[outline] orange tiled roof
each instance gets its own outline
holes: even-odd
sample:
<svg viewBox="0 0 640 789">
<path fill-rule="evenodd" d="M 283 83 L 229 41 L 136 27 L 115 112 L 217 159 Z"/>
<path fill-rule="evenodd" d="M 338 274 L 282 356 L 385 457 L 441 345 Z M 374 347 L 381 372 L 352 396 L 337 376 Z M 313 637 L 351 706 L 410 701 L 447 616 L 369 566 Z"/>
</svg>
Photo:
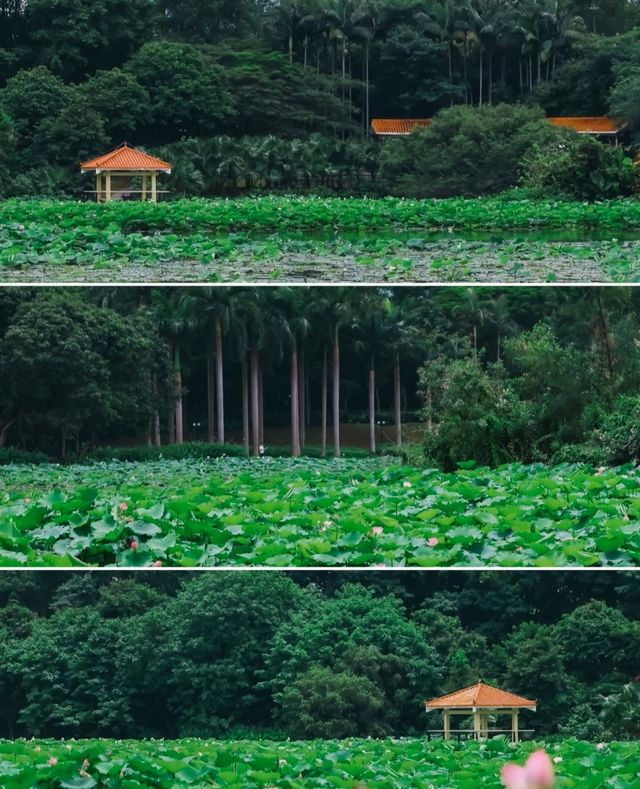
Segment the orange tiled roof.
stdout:
<svg viewBox="0 0 640 789">
<path fill-rule="evenodd" d="M 387 135 L 391 136 L 408 135 L 418 128 L 425 128 L 431 124 L 431 119 L 372 119 L 372 127 L 376 135 L 384 136 Z"/>
<path fill-rule="evenodd" d="M 434 699 L 425 703 L 426 711 L 438 709 L 451 708 L 526 708 L 534 710 L 538 702 L 498 689 L 481 682 L 467 688 Z"/>
<path fill-rule="evenodd" d="M 81 171 L 86 172 L 91 170 L 102 171 L 143 171 L 158 170 L 170 173 L 172 168 L 171 164 L 138 149 L 125 142 L 115 150 L 81 164 Z"/>
<path fill-rule="evenodd" d="M 628 123 L 626 120 L 612 118 L 605 116 L 581 116 L 579 117 L 549 117 L 548 120 L 551 124 L 572 129 L 578 133 L 597 134 L 616 134 L 623 130 Z"/>
</svg>

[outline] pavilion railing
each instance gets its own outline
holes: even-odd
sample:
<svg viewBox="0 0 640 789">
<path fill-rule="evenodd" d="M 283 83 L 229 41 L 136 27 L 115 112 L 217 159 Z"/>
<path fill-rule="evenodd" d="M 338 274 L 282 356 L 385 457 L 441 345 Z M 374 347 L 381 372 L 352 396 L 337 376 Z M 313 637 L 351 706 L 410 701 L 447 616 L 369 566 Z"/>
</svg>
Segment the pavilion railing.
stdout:
<svg viewBox="0 0 640 789">
<path fill-rule="evenodd" d="M 148 188 L 145 193 L 141 190 L 131 189 L 112 189 L 110 195 L 111 201 L 125 201 L 142 200 L 143 196 L 148 201 L 152 200 L 152 191 Z M 86 198 L 94 200 L 98 202 L 106 202 L 107 194 L 106 190 L 84 190 L 83 193 Z M 167 190 L 156 190 L 156 200 L 166 200 L 170 192 Z"/>
<path fill-rule="evenodd" d="M 459 741 L 478 739 L 478 733 L 473 729 L 451 729 L 449 733 L 450 739 L 455 739 Z M 428 741 L 435 739 L 444 739 L 445 735 L 444 729 L 431 729 L 426 732 Z M 488 737 L 502 735 L 513 736 L 513 729 L 489 729 L 487 732 Z M 518 729 L 518 735 L 520 739 L 531 739 L 536 731 L 532 729 Z"/>
</svg>

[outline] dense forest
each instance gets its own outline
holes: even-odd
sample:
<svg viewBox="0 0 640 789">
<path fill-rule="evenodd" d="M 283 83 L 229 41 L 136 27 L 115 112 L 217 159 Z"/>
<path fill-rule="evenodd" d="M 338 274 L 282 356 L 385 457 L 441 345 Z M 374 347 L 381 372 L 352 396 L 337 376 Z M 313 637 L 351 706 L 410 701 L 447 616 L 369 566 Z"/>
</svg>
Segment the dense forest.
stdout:
<svg viewBox="0 0 640 789">
<path fill-rule="evenodd" d="M 640 90 L 639 6 L 630 0 L 510 0 L 222 0 L 137 0 L 124 4 L 114 0 L 3 0 L 0 4 L 0 195 L 79 194 L 87 185 L 78 172 L 78 162 L 114 147 L 125 139 L 161 152 L 176 164 L 171 188 L 178 193 L 215 194 L 252 188 L 312 187 L 353 191 L 372 190 L 371 179 L 382 169 L 381 191 L 404 191 L 383 159 L 383 148 L 404 149 L 402 140 L 383 146 L 369 138 L 371 117 L 431 117 L 441 110 L 461 109 L 450 117 L 460 134 L 455 153 L 460 163 L 482 150 L 478 136 L 487 120 L 481 115 L 480 128 L 468 129 L 476 114 L 461 110 L 517 103 L 554 115 L 616 114 L 628 117 L 637 128 Z M 605 181 L 614 169 L 613 181 L 624 195 L 629 186 L 621 155 L 609 152 L 614 160 L 601 167 Z M 416 164 L 427 169 L 440 135 L 424 131 L 428 155 Z M 464 193 L 471 188 L 441 177 L 440 191 Z M 530 142 L 549 143 L 541 121 Z M 578 141 L 577 135 L 555 131 L 552 139 Z M 515 119 L 503 132 L 509 136 L 520 128 Z M 585 152 L 576 151 L 572 160 L 576 167 Z"/>
<path fill-rule="evenodd" d="M 640 444 L 637 427 L 640 411 L 640 293 L 634 288 L 524 289 L 516 289 L 174 288 L 4 290 L 0 295 L 0 452 L 5 460 L 20 459 L 23 450 L 59 458 L 97 455 L 101 446 L 147 446 L 150 452 L 189 454 L 189 440 L 227 446 L 228 453 L 261 455 L 271 430 L 282 450 L 295 456 L 312 451 L 339 456 L 346 426 L 362 424 L 363 449 L 405 451 L 411 459 L 450 468 L 467 459 L 492 465 L 512 461 L 585 461 L 600 465 L 638 461 Z M 141 452 L 109 449 L 101 457 L 139 458 Z"/>
<path fill-rule="evenodd" d="M 442 725 L 437 716 L 426 716 L 422 700 L 478 682 L 478 678 L 538 700 L 539 710 L 522 720 L 541 737 L 557 734 L 598 740 L 639 736 L 637 658 L 640 647 L 640 585 L 633 573 L 499 573 L 357 574 L 213 573 L 202 575 L 174 572 L 137 574 L 96 573 L 3 574 L 0 578 L 0 686 L 3 700 L 0 728 L 1 736 L 92 737 L 156 737 L 195 736 L 303 738 L 417 734 Z"/>
</svg>

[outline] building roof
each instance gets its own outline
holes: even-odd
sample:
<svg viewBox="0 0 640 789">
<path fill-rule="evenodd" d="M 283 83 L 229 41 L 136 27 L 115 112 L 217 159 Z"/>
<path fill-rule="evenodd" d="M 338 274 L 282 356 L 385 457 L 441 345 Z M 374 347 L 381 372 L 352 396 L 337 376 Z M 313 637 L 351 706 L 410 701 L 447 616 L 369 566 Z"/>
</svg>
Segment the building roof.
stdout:
<svg viewBox="0 0 640 789">
<path fill-rule="evenodd" d="M 114 150 L 79 165 L 82 172 L 93 171 L 99 172 L 106 171 L 116 171 L 120 172 L 133 171 L 160 171 L 171 173 L 172 165 L 158 158 L 144 152 L 125 142 Z"/>
<path fill-rule="evenodd" d="M 373 130 L 377 136 L 392 136 L 409 135 L 418 128 L 425 128 L 431 124 L 431 119 L 372 119 L 372 126 Z"/>
<path fill-rule="evenodd" d="M 474 685 L 452 693 L 425 702 L 426 711 L 450 708 L 461 708 L 465 709 L 482 708 L 526 708 L 535 711 L 538 702 L 523 697 L 491 686 L 480 682 Z"/>
<path fill-rule="evenodd" d="M 617 119 L 606 116 L 568 116 L 564 117 L 560 117 L 549 117 L 548 121 L 554 125 L 572 129 L 578 133 L 587 134 L 610 134 L 614 135 L 620 133 L 629 123 L 624 119 Z"/>
<path fill-rule="evenodd" d="M 546 119 L 553 125 L 572 129 L 580 134 L 611 135 L 616 135 L 620 133 L 627 127 L 628 123 L 627 119 L 613 118 L 606 116 L 559 116 Z M 410 134 L 418 128 L 425 128 L 432 123 L 432 119 L 372 119 L 372 129 L 377 136 L 405 136 Z"/>
</svg>

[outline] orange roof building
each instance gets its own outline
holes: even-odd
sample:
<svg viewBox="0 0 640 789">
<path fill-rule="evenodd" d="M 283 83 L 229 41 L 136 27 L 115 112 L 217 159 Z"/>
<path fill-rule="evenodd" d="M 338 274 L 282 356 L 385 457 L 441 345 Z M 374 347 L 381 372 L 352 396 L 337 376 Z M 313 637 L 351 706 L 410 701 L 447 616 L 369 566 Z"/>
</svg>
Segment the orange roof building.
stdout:
<svg viewBox="0 0 640 789">
<path fill-rule="evenodd" d="M 584 134 L 613 136 L 617 136 L 623 132 L 628 126 L 628 121 L 624 119 L 617 119 L 606 116 L 561 116 L 557 117 L 549 117 L 548 121 L 553 125 L 571 129 L 575 131 L 579 134 Z"/>
<path fill-rule="evenodd" d="M 96 187 L 95 194 L 98 202 L 107 202 L 120 199 L 136 199 L 156 201 L 158 197 L 157 178 L 159 173 L 171 174 L 172 168 L 171 164 L 147 153 L 125 142 L 116 149 L 81 164 L 80 169 L 82 173 L 96 173 Z"/>
<path fill-rule="evenodd" d="M 600 136 L 618 137 L 628 126 L 628 121 L 624 119 L 617 119 L 605 116 L 582 116 L 576 117 L 567 116 L 563 117 L 550 117 L 546 120 L 553 125 L 571 129 L 580 134 L 588 134 Z M 408 136 L 417 129 L 427 127 L 432 123 L 432 119 L 373 119 L 372 124 L 372 129 L 376 136 L 383 137 L 391 137 Z"/>
<path fill-rule="evenodd" d="M 444 730 L 431 730 L 429 734 L 439 734 L 448 740 L 455 733 L 477 739 L 487 739 L 490 735 L 510 733 L 513 742 L 518 742 L 520 738 L 519 716 L 520 710 L 536 711 L 538 702 L 489 685 L 481 682 L 446 695 L 425 702 L 425 711 L 430 712 L 443 712 Z M 490 716 L 511 715 L 511 725 L 509 729 L 490 729 Z M 452 716 L 473 717 L 473 729 L 461 730 L 452 729 Z"/>
<path fill-rule="evenodd" d="M 377 136 L 384 137 L 388 137 L 407 136 L 417 129 L 427 127 L 432 123 L 431 119 L 372 119 L 372 129 Z"/>
</svg>

